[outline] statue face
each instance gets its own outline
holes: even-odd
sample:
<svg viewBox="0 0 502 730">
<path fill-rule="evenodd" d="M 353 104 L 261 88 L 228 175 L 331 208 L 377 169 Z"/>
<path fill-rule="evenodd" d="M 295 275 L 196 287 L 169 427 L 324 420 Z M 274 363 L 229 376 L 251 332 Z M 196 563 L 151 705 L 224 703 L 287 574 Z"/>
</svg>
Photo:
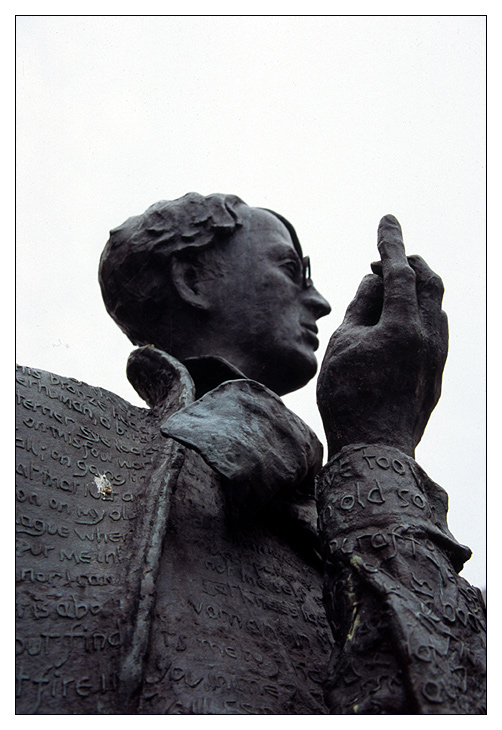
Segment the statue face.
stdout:
<svg viewBox="0 0 502 730">
<path fill-rule="evenodd" d="M 257 380 L 281 395 L 302 387 L 315 375 L 317 368 L 315 353 L 318 347 L 316 320 L 330 312 L 330 305 L 317 291 L 310 280 L 304 281 L 304 268 L 287 229 L 281 221 L 268 211 L 251 207 L 249 220 L 232 237 L 225 249 L 225 264 L 221 278 L 215 289 L 215 302 L 217 310 L 218 330 L 222 334 L 217 343 L 217 350 L 210 353 L 220 355 L 244 372 L 247 377 Z"/>
</svg>

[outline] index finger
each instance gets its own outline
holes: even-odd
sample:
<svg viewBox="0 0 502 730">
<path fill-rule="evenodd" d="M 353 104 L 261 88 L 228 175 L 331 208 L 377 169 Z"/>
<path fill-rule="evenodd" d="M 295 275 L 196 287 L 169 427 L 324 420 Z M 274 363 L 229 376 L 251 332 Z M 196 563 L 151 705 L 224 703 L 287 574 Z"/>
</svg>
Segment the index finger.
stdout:
<svg viewBox="0 0 502 730">
<path fill-rule="evenodd" d="M 378 229 L 378 248 L 382 263 L 382 273 L 384 285 L 384 298 L 382 316 L 387 318 L 396 316 L 401 319 L 403 315 L 417 315 L 418 307 L 415 278 L 415 272 L 409 264 L 405 252 L 401 227 L 397 219 L 392 215 L 386 215 L 381 219 Z"/>
</svg>

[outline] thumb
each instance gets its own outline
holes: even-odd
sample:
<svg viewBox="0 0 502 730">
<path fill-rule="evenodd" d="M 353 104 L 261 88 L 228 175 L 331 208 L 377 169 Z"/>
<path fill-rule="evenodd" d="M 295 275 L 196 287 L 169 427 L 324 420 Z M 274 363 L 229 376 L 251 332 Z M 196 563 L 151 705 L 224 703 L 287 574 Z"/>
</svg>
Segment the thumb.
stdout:
<svg viewBox="0 0 502 730">
<path fill-rule="evenodd" d="M 375 274 L 368 274 L 361 282 L 354 298 L 347 308 L 343 323 L 354 326 L 370 326 L 375 325 L 379 321 L 382 310 L 383 302 L 383 294 L 384 290 L 382 278 Z"/>
</svg>

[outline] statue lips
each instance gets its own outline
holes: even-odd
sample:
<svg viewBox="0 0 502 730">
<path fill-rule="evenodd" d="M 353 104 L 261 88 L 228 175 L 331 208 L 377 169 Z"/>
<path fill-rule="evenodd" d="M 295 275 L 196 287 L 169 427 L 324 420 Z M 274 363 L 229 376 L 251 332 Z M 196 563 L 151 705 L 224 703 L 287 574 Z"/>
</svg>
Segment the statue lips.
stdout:
<svg viewBox="0 0 502 730">
<path fill-rule="evenodd" d="M 317 337 L 318 331 L 318 327 L 314 324 L 310 324 L 305 322 L 300 324 L 306 335 L 306 339 L 311 342 L 315 350 L 317 350 L 319 346 L 319 341 Z"/>
</svg>

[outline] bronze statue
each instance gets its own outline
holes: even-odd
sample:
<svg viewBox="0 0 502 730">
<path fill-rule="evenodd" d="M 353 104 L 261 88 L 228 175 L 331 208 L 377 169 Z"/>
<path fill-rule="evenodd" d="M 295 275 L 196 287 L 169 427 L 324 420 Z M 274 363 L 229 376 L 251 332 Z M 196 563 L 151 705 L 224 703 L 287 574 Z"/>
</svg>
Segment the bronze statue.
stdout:
<svg viewBox="0 0 502 730">
<path fill-rule="evenodd" d="M 100 281 L 107 310 L 137 348 L 128 360 L 128 377 L 150 408 L 136 408 L 111 392 L 29 367 L 18 367 L 17 555 L 18 615 L 16 694 L 19 714 L 484 714 L 485 611 L 481 593 L 457 575 L 471 551 L 454 540 L 446 525 L 447 496 L 414 461 L 414 451 L 439 397 L 447 347 L 447 320 L 441 308 L 442 282 L 420 257 L 405 255 L 399 223 L 391 215 L 381 219 L 378 242 L 381 259 L 362 283 L 326 353 L 318 381 L 318 402 L 328 439 L 328 462 L 322 466 L 322 447 L 314 433 L 282 403 L 280 396 L 302 387 L 316 374 L 317 322 L 331 307 L 311 283 L 309 258 L 304 256 L 293 225 L 275 212 L 248 206 L 236 196 L 190 194 L 171 202 L 162 201 L 113 230 L 100 262 Z"/>
</svg>

